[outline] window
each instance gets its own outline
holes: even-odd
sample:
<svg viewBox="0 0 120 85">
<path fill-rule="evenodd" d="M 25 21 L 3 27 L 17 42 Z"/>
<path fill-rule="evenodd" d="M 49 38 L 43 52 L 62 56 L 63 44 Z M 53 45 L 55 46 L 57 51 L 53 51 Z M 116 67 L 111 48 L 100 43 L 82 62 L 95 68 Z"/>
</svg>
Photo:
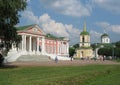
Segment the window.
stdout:
<svg viewBox="0 0 120 85">
<path fill-rule="evenodd" d="M 85 42 L 84 35 L 82 38 L 82 42 Z"/>
</svg>

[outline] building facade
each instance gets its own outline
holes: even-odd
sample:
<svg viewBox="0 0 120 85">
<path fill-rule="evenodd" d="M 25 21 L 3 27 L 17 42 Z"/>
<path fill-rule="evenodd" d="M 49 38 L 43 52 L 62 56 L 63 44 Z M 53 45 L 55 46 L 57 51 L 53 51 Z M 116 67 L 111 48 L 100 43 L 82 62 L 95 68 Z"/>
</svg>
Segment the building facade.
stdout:
<svg viewBox="0 0 120 85">
<path fill-rule="evenodd" d="M 82 32 L 80 34 L 80 40 L 79 47 L 76 51 L 76 58 L 92 58 L 93 56 L 93 51 L 91 46 L 90 48 L 90 35 L 86 30 L 86 21 L 84 24 L 84 28 Z"/>
<path fill-rule="evenodd" d="M 8 53 L 8 58 L 7 56 L 8 61 L 10 61 L 11 62 L 16 60 L 19 56 L 24 55 L 45 55 L 53 57 L 51 56 L 55 55 L 64 57 L 68 57 L 69 55 L 69 40 L 67 38 L 63 37 L 57 37 L 51 34 L 47 34 L 43 32 L 41 28 L 37 25 L 29 25 L 27 26 L 17 27 L 17 31 L 18 35 L 20 35 L 22 38 L 21 44 L 20 42 L 17 49 L 14 43 L 12 46 L 12 48 Z M 13 54 L 13 58 L 12 56 Z"/>
<path fill-rule="evenodd" d="M 40 29 L 38 25 L 29 25 L 31 26 L 27 26 L 19 27 L 17 32 L 19 33 L 17 34 L 22 36 L 22 41 L 19 45 L 19 50 L 23 50 L 28 52 L 30 54 L 35 54 L 33 53 L 40 54 L 54 54 L 64 56 L 69 56 L 69 40 L 66 38 L 62 37 L 58 37 L 54 36 L 51 34 L 46 34 Z"/>
</svg>

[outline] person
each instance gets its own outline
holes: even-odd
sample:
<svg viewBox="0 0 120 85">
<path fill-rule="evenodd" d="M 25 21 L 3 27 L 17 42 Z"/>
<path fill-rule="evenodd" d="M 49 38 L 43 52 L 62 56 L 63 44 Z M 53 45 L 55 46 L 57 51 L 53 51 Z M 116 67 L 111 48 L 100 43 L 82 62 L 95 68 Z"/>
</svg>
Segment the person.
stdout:
<svg viewBox="0 0 120 85">
<path fill-rule="evenodd" d="M 55 58 L 55 61 L 57 64 L 58 60 L 57 55 Z"/>
<path fill-rule="evenodd" d="M 73 56 L 71 56 L 71 62 L 73 60 Z"/>
</svg>

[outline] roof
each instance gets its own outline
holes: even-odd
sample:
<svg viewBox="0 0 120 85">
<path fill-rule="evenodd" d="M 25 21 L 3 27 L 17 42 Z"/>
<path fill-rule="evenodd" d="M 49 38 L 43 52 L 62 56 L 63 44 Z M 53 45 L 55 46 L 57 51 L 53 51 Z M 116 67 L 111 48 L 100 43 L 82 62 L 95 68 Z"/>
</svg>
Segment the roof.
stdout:
<svg viewBox="0 0 120 85">
<path fill-rule="evenodd" d="M 49 33 L 48 34 L 47 33 L 45 37 L 47 38 L 58 39 L 63 40 L 65 38 L 63 37 L 57 37 Z"/>
<path fill-rule="evenodd" d="M 84 31 L 79 34 L 81 35 L 89 35 L 89 32 L 85 31 Z"/>
<path fill-rule="evenodd" d="M 102 37 L 108 37 L 110 36 L 106 33 L 105 33 L 100 36 Z"/>
<path fill-rule="evenodd" d="M 28 25 L 24 26 L 16 27 L 17 31 L 23 30 L 30 27 L 36 25 L 34 24 L 30 25 Z"/>
</svg>

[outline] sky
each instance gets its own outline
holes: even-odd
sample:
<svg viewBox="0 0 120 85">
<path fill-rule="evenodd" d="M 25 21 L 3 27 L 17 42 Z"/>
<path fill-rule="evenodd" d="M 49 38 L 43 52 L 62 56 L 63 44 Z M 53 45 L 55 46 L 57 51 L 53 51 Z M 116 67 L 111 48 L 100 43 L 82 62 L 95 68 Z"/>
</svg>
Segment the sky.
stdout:
<svg viewBox="0 0 120 85">
<path fill-rule="evenodd" d="M 79 38 L 80 36 L 80 32 L 83 31 L 83 26 L 85 21 L 87 30 L 90 34 L 91 38 L 91 43 L 100 43 L 101 41 L 101 36 L 103 33 L 107 33 L 109 35 L 111 42 L 113 42 L 120 41 L 120 0 L 27 0 L 27 5 L 26 10 L 25 10 L 22 12 L 20 12 L 21 18 L 20 16 L 20 21 L 18 24 L 18 26 L 23 26 L 27 25 L 36 24 L 46 33 L 50 33 L 60 37 L 65 37 L 69 38 L 70 42 L 70 45 L 72 45 L 76 44 L 80 42 Z"/>
</svg>

